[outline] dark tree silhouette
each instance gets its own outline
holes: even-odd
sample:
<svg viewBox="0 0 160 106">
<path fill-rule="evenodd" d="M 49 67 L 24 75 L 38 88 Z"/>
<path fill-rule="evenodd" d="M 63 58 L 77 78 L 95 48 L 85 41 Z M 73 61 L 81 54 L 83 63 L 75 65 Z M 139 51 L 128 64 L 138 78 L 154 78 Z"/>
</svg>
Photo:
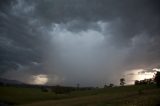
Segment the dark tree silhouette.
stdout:
<svg viewBox="0 0 160 106">
<path fill-rule="evenodd" d="M 109 87 L 113 87 L 115 85 L 111 83 L 110 85 L 109 83 Z"/>
<path fill-rule="evenodd" d="M 155 75 L 154 81 L 155 81 L 158 86 L 160 86 L 160 72 L 157 72 Z"/>
<path fill-rule="evenodd" d="M 124 86 L 125 82 L 125 80 L 126 79 L 122 78 L 120 80 L 120 85 L 123 86 Z"/>
<path fill-rule="evenodd" d="M 136 80 L 135 81 L 135 85 L 140 85 L 140 81 Z"/>
<path fill-rule="evenodd" d="M 147 84 L 154 84 L 154 82 L 153 78 L 149 78 L 151 79 L 146 79 L 138 81 L 139 80 L 135 80 L 135 85 L 141 85 L 144 84 L 142 85 Z"/>
</svg>

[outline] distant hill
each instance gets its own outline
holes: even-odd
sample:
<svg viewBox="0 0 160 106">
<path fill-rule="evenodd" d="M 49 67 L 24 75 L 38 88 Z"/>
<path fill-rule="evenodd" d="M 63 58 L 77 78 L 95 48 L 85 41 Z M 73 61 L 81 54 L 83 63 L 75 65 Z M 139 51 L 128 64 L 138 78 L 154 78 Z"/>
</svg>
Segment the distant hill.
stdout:
<svg viewBox="0 0 160 106">
<path fill-rule="evenodd" d="M 11 80 L 3 78 L 0 78 L 0 83 L 3 84 L 7 84 L 20 85 L 25 84 L 25 83 L 15 80 Z"/>
</svg>

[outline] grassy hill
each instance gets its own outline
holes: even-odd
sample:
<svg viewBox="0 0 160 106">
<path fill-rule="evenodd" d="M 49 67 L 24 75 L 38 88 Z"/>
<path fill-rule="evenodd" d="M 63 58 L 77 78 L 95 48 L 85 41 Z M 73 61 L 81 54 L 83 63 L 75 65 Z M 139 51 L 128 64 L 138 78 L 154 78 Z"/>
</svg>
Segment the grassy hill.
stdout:
<svg viewBox="0 0 160 106">
<path fill-rule="evenodd" d="M 0 87 L 0 101 L 4 103 L 7 103 L 15 105 L 26 106 L 155 106 L 159 103 L 160 93 L 160 89 L 153 85 L 139 85 L 137 86 L 133 86 L 115 87 L 111 88 L 99 89 L 80 91 L 75 91 L 65 94 L 56 94 L 52 91 L 44 92 L 39 88 L 31 88 L 13 87 Z"/>
</svg>

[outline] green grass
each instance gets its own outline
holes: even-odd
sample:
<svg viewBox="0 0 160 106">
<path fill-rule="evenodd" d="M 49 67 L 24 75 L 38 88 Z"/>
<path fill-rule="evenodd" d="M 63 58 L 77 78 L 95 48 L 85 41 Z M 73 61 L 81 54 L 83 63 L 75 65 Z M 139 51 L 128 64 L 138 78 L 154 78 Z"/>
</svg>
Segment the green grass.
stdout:
<svg viewBox="0 0 160 106">
<path fill-rule="evenodd" d="M 55 93 L 50 91 L 48 92 L 42 92 L 41 89 L 35 88 L 30 88 L 10 87 L 0 87 L 0 101 L 8 103 L 12 103 L 16 105 L 29 106 L 48 106 L 52 105 L 57 106 L 154 106 L 159 102 L 160 94 L 160 89 L 150 85 L 145 85 L 143 86 L 133 86 L 115 87 L 111 88 L 99 89 L 84 91 L 76 91 L 72 92 L 69 94 L 60 94 L 56 95 Z"/>
<path fill-rule="evenodd" d="M 0 101 L 9 102 L 9 103 L 18 104 L 27 103 L 39 100 L 41 101 L 42 100 L 46 100 L 56 98 L 55 94 L 53 93 L 46 92 L 42 92 L 41 89 L 35 88 L 28 88 L 12 87 L 0 87 Z"/>
</svg>

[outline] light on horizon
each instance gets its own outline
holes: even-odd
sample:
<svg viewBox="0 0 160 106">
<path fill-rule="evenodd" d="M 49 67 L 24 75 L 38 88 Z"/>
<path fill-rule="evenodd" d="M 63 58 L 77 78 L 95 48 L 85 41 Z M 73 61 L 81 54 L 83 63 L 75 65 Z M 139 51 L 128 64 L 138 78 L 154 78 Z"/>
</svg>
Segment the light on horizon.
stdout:
<svg viewBox="0 0 160 106">
<path fill-rule="evenodd" d="M 48 82 L 48 78 L 47 75 L 41 74 L 37 75 L 34 75 L 33 74 L 31 83 L 34 84 L 43 85 L 47 83 Z"/>
</svg>

